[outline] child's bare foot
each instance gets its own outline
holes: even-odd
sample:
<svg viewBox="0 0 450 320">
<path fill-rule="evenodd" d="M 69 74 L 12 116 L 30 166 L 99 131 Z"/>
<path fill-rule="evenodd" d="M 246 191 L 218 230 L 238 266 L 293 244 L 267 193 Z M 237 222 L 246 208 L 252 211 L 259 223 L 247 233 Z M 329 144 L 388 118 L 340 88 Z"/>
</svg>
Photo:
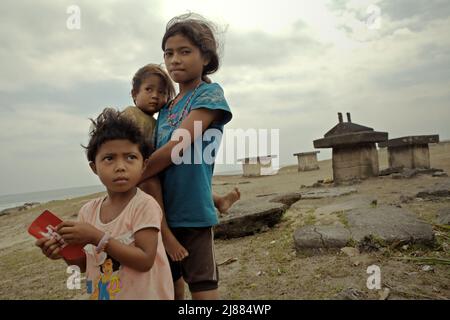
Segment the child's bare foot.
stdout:
<svg viewBox="0 0 450 320">
<path fill-rule="evenodd" d="M 229 192 L 228 194 L 223 197 L 218 197 L 216 204 L 218 209 L 221 214 L 226 213 L 231 206 L 237 201 L 240 199 L 240 192 L 239 190 L 236 186 L 233 191 Z"/>
<path fill-rule="evenodd" d="M 167 253 L 173 261 L 180 261 L 187 257 L 189 254 L 187 250 L 183 247 L 173 235 L 174 234 L 167 235 L 163 236 L 163 242 L 165 249 Z"/>
</svg>

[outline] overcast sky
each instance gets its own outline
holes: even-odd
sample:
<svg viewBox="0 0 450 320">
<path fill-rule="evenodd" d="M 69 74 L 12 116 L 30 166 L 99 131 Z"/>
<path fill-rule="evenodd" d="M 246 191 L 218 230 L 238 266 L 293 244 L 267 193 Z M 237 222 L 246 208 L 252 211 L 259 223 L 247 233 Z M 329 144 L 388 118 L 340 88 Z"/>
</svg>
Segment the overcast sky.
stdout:
<svg viewBox="0 0 450 320">
<path fill-rule="evenodd" d="M 446 0 L 299 1 L 295 0 L 259 1 L 236 0 L 218 1 L 162 0 L 122 1 L 9 1 L 1 0 L 0 8 L 0 194 L 7 194 L 99 184 L 97 178 L 90 172 L 84 152 L 80 145 L 86 143 L 90 117 L 95 117 L 106 105 L 120 108 L 133 104 L 129 94 L 131 77 L 138 68 L 148 63 L 163 63 L 161 41 L 167 21 L 174 16 L 189 11 L 196 12 L 217 23 L 223 48 L 221 70 L 211 77 L 223 87 L 234 116 L 227 129 L 280 129 L 280 164 L 296 163 L 293 153 L 314 150 L 312 141 L 321 137 L 337 123 L 337 112 L 351 112 L 353 122 L 388 132 L 390 138 L 420 134 L 439 134 L 442 141 L 450 138 L 450 2 Z M 70 16 L 66 9 L 71 5 L 78 5 L 81 15 L 80 29 L 68 30 L 66 22 Z M 322 149 L 318 159 L 330 158 L 330 151 Z M 217 167 L 219 171 L 236 169 L 240 166 Z"/>
</svg>

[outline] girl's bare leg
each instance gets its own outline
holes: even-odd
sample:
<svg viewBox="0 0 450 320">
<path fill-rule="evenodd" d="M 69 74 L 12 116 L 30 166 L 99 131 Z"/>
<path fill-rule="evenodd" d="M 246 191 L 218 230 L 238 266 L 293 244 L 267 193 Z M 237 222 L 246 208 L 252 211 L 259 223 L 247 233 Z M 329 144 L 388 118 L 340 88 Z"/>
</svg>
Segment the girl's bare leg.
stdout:
<svg viewBox="0 0 450 320">
<path fill-rule="evenodd" d="M 158 177 L 153 177 L 140 184 L 139 187 L 140 189 L 154 197 L 160 206 L 163 212 L 163 217 L 161 225 L 161 233 L 165 249 L 167 253 L 173 261 L 180 261 L 189 255 L 187 250 L 180 244 L 171 231 L 167 224 L 165 217 L 163 201 L 162 196 L 162 192 L 160 182 Z"/>
<path fill-rule="evenodd" d="M 213 198 L 215 207 L 219 210 L 220 213 L 225 213 L 234 203 L 240 199 L 240 193 L 239 189 L 235 186 L 234 190 L 222 197 L 217 195 L 218 194 L 213 194 Z"/>
<path fill-rule="evenodd" d="M 194 300 L 219 300 L 219 296 L 218 289 L 213 289 L 215 290 L 203 291 L 199 292 L 195 292 L 191 293 L 193 301 Z"/>
<path fill-rule="evenodd" d="M 175 300 L 185 300 L 185 283 L 183 278 L 181 276 L 181 278 L 174 282 L 174 288 L 175 296 Z"/>
</svg>

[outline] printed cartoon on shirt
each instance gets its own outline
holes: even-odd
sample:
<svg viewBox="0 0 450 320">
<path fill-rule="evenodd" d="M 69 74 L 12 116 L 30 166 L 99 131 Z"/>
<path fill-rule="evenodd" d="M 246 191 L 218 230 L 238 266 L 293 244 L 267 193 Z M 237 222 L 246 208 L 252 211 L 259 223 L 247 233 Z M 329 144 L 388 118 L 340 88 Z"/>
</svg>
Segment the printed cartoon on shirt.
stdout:
<svg viewBox="0 0 450 320">
<path fill-rule="evenodd" d="M 116 296 L 121 290 L 121 283 L 119 274 L 120 268 L 120 263 L 118 262 L 108 255 L 107 255 L 103 262 L 99 266 L 100 275 L 98 279 L 94 282 L 94 291 L 91 296 L 91 300 L 114 300 Z"/>
</svg>

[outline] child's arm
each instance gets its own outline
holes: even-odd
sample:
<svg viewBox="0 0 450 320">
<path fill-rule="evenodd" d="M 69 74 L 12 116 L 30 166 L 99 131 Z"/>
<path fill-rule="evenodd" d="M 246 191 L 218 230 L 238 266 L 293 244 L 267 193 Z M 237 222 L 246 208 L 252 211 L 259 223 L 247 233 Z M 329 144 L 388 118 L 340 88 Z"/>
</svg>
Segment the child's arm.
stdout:
<svg viewBox="0 0 450 320">
<path fill-rule="evenodd" d="M 111 256 L 122 264 L 140 272 L 145 272 L 150 270 L 153 266 L 156 255 L 158 239 L 158 232 L 160 231 L 155 228 L 148 228 L 137 231 L 134 235 L 135 239 L 135 247 L 126 245 L 115 239 L 111 239 L 108 244 L 105 251 Z"/>
<path fill-rule="evenodd" d="M 172 164 L 172 158 L 171 160 L 172 151 L 176 145 L 178 149 L 186 150 L 195 140 L 195 139 L 207 129 L 213 121 L 220 119 L 222 116 L 222 110 L 213 110 L 204 108 L 200 108 L 191 111 L 188 115 L 182 122 L 179 128 L 173 132 L 175 133 L 178 129 L 183 129 L 189 131 L 190 140 L 184 141 L 170 141 L 160 148 L 155 151 L 151 156 L 141 179 L 142 182 L 159 173 Z M 198 122 L 198 121 L 202 122 L 202 132 L 195 132 L 198 135 L 194 135 L 194 122 Z M 182 146 L 177 146 L 180 142 Z"/>
<path fill-rule="evenodd" d="M 162 211 L 161 232 L 164 245 L 166 251 L 170 257 L 174 261 L 180 261 L 189 255 L 187 250 L 182 246 L 173 234 L 170 229 L 166 221 L 163 200 L 162 191 L 160 181 L 157 176 L 153 176 L 147 180 L 139 186 L 142 190 L 150 195 L 157 201 L 160 206 Z"/>
<path fill-rule="evenodd" d="M 115 239 L 110 239 L 106 247 L 105 251 L 117 261 L 124 265 L 141 272 L 146 272 L 152 268 L 156 254 L 159 230 L 155 228 L 146 228 L 138 231 L 134 234 L 135 240 L 135 247 L 126 245 Z M 57 231 L 67 243 L 93 244 L 96 247 L 104 235 L 104 233 L 88 223 L 67 221 L 62 223 L 57 227 Z"/>
</svg>

